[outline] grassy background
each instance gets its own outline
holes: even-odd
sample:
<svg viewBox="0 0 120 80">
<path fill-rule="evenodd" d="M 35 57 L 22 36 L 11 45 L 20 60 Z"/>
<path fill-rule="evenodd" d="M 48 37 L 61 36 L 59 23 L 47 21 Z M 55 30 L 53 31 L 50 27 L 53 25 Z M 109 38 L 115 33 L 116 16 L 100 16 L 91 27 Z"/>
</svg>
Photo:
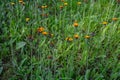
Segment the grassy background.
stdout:
<svg viewBox="0 0 120 80">
<path fill-rule="evenodd" d="M 64 3 L 60 0 L 24 0 L 25 4 L 23 5 L 17 0 L 0 0 L 0 13 L 1 11 L 0 20 L 0 58 L 0 79 L 3 80 L 119 80 L 120 78 L 120 6 L 117 1 L 113 0 L 89 0 L 86 2 L 87 0 L 64 0 Z M 50 33 L 46 36 L 41 34 L 36 31 L 40 26 L 44 27 L 46 32 Z M 74 41 L 65 41 L 66 37 L 72 37 Z M 77 21 L 79 25 L 77 28 L 73 26 L 74 21 Z M 74 38 L 74 34 L 78 34 L 80 38 L 76 39 Z M 46 4 L 48 7 L 44 9 L 40 7 Z M 112 18 L 118 18 L 118 21 L 113 21 Z M 105 21 L 109 23 L 105 25 L 101 23 Z M 90 36 L 89 40 L 85 38 L 86 35 Z M 31 18 L 27 23 L 26 18 Z M 11 5 L 11 1 L 15 3 L 14 5 Z M 80 1 L 81 5 L 76 4 Z M 60 6 L 63 6 L 63 9 L 60 9 Z M 67 1 L 68 5 L 64 6 Z M 50 34 L 54 34 L 51 37 Z"/>
</svg>

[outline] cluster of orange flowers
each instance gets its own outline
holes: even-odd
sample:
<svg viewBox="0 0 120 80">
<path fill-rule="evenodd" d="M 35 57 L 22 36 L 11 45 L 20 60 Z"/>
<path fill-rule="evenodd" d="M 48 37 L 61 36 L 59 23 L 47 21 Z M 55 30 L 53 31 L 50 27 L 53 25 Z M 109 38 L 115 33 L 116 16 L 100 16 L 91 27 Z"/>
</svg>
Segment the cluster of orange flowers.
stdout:
<svg viewBox="0 0 120 80">
<path fill-rule="evenodd" d="M 44 27 L 39 27 L 37 30 L 37 32 L 42 34 L 46 36 L 49 35 L 51 37 L 53 37 L 53 34 L 46 32 Z"/>
<path fill-rule="evenodd" d="M 25 2 L 23 0 L 19 0 L 18 2 L 23 5 L 25 5 Z M 11 5 L 15 5 L 15 3 L 13 2 L 11 2 Z"/>
</svg>

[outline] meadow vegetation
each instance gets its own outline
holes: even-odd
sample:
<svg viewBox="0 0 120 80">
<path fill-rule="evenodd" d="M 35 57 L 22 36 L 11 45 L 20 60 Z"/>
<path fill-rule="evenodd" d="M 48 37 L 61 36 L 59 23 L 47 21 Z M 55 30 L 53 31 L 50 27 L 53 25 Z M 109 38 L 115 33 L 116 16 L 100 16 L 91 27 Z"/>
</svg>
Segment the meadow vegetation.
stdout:
<svg viewBox="0 0 120 80">
<path fill-rule="evenodd" d="M 0 80 L 120 80 L 120 4 L 119 0 L 0 0 L 0 58 Z"/>
</svg>

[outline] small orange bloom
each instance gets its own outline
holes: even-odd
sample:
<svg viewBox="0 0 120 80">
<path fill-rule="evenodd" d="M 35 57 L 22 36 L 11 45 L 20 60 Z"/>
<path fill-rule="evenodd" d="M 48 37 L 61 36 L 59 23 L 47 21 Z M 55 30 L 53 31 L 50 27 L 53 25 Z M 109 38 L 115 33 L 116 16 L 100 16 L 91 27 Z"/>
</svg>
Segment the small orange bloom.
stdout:
<svg viewBox="0 0 120 80">
<path fill-rule="evenodd" d="M 91 37 L 87 35 L 87 36 L 84 37 L 87 39 L 89 39 Z"/>
<path fill-rule="evenodd" d="M 76 22 L 75 21 L 73 25 L 75 26 L 73 27 L 78 27 L 78 23 Z"/>
<path fill-rule="evenodd" d="M 45 6 L 41 6 L 42 9 L 45 9 Z"/>
<path fill-rule="evenodd" d="M 47 8 L 49 6 L 46 5 L 43 7 Z"/>
<path fill-rule="evenodd" d="M 67 36 L 66 41 L 71 41 L 69 42 L 73 41 L 73 38 L 69 37 L 68 37 Z"/>
<path fill-rule="evenodd" d="M 105 21 L 101 23 L 105 25 L 109 23 Z"/>
<path fill-rule="evenodd" d="M 117 21 L 119 19 L 117 18 L 112 18 L 113 21 Z"/>
<path fill-rule="evenodd" d="M 78 36 L 80 35 L 76 34 L 75 33 L 74 38 L 78 39 L 80 37 Z"/>
<path fill-rule="evenodd" d="M 23 1 L 24 0 L 19 0 L 19 3 L 22 3 Z"/>
<path fill-rule="evenodd" d="M 23 0 L 19 0 L 19 4 L 20 2 L 23 6 L 25 3 Z"/>
<path fill-rule="evenodd" d="M 41 33 L 42 31 L 43 33 L 44 29 L 45 28 L 41 27 L 36 30 Z"/>
<path fill-rule="evenodd" d="M 63 9 L 63 6 L 60 6 L 60 9 Z"/>
<path fill-rule="evenodd" d="M 47 35 L 49 33 L 46 32 L 42 32 L 43 35 Z"/>
</svg>

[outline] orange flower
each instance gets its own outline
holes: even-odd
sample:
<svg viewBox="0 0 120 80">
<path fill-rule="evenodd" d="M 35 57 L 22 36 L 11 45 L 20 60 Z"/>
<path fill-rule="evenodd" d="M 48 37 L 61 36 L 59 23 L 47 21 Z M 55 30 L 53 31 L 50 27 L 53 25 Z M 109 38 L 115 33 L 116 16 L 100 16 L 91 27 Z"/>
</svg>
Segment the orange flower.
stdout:
<svg viewBox="0 0 120 80">
<path fill-rule="evenodd" d="M 109 23 L 105 21 L 101 23 L 105 25 Z"/>
<path fill-rule="evenodd" d="M 47 8 L 49 6 L 46 5 L 43 7 Z"/>
<path fill-rule="evenodd" d="M 47 35 L 49 33 L 46 32 L 42 32 L 43 35 Z"/>
<path fill-rule="evenodd" d="M 36 30 L 41 33 L 42 31 L 43 33 L 44 29 L 45 28 L 41 27 Z"/>
<path fill-rule="evenodd" d="M 19 3 L 22 3 L 23 1 L 24 0 L 19 0 Z"/>
<path fill-rule="evenodd" d="M 44 9 L 48 7 L 46 4 L 45 6 L 41 6 L 42 9 Z"/>
<path fill-rule="evenodd" d="M 19 0 L 19 4 L 20 2 L 23 6 L 25 3 L 23 0 Z"/>
<path fill-rule="evenodd" d="M 78 36 L 80 35 L 76 34 L 75 33 L 74 38 L 78 39 L 80 37 Z"/>
<path fill-rule="evenodd" d="M 60 9 L 63 9 L 63 6 L 60 6 Z"/>
<path fill-rule="evenodd" d="M 112 18 L 113 21 L 117 21 L 119 19 L 117 18 Z"/>
<path fill-rule="evenodd" d="M 75 26 L 73 27 L 78 27 L 78 23 L 76 22 L 75 21 L 73 25 Z"/>
<path fill-rule="evenodd" d="M 88 39 L 91 37 L 87 35 L 86 34 L 85 38 Z"/>
<path fill-rule="evenodd" d="M 66 41 L 71 41 L 69 42 L 73 41 L 73 38 L 69 37 L 68 37 L 67 36 Z"/>
</svg>

